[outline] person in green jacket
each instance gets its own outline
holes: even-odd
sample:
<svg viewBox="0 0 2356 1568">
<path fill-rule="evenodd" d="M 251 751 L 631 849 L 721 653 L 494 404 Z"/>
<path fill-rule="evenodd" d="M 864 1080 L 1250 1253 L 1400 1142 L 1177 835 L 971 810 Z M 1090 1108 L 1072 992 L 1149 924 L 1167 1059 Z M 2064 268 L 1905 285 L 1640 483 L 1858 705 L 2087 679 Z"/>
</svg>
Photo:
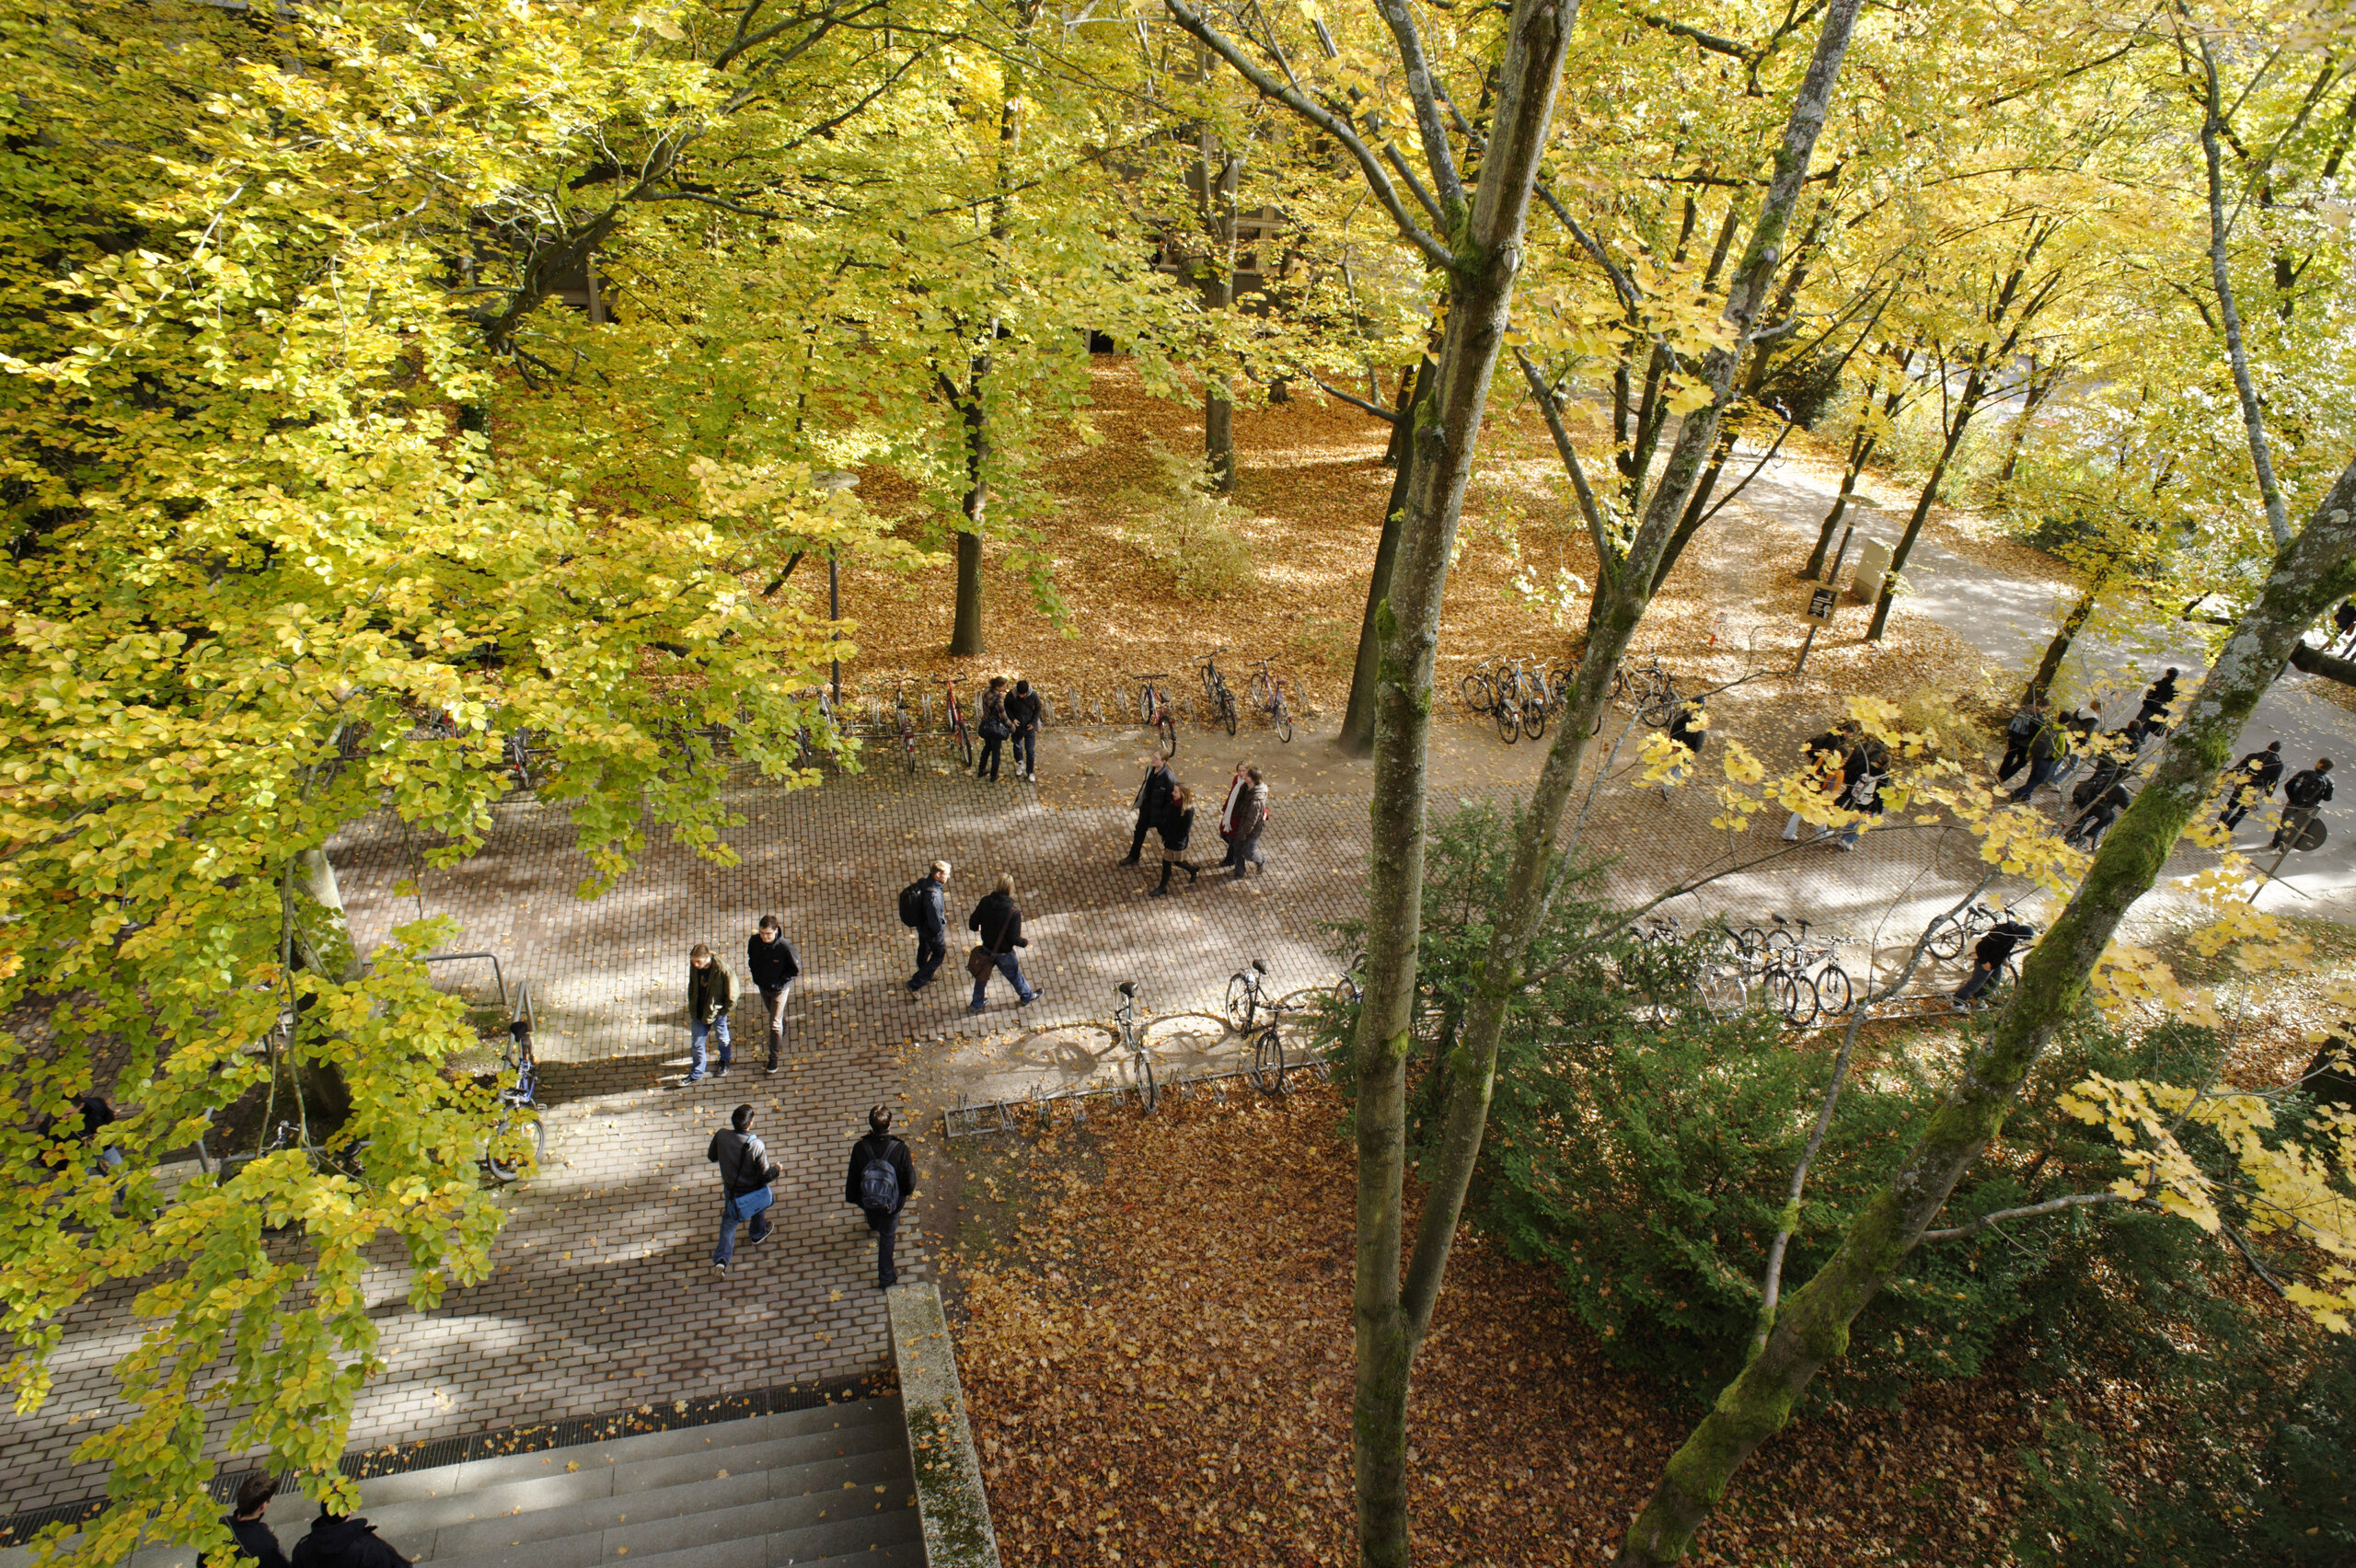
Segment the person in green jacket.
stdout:
<svg viewBox="0 0 2356 1568">
<path fill-rule="evenodd" d="M 697 943 L 691 951 L 687 1006 L 691 1032 L 689 1084 L 705 1080 L 707 1037 L 717 1042 L 718 1058 L 713 1077 L 726 1077 L 730 1066 L 732 1047 L 728 1016 L 733 1001 L 733 982 L 727 970 L 715 958 L 707 944 Z"/>
</svg>

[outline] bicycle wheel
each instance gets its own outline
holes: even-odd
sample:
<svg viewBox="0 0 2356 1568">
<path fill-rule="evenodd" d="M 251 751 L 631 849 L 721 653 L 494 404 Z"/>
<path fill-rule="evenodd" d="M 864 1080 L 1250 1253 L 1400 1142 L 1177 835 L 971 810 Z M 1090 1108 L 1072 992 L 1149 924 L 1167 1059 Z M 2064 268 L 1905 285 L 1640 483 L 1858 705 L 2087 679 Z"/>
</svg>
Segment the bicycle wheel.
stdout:
<svg viewBox="0 0 2356 1568">
<path fill-rule="evenodd" d="M 975 761 L 975 750 L 970 732 L 961 712 L 953 716 L 953 748 L 955 754 L 961 757 L 963 766 L 966 768 L 972 768 Z"/>
<path fill-rule="evenodd" d="M 1292 719 L 1279 694 L 1276 700 L 1274 711 L 1274 723 L 1281 742 L 1288 744 L 1294 735 L 1294 727 Z"/>
<path fill-rule="evenodd" d="M 1713 1016 L 1723 1022 L 1739 1015 L 1748 1005 L 1748 987 L 1739 970 L 1727 966 L 1716 966 L 1703 972 L 1694 982 L 1695 991 L 1703 1005 Z"/>
<path fill-rule="evenodd" d="M 1816 987 L 1806 975 L 1788 971 L 1775 971 L 1769 976 L 1767 995 L 1772 1006 L 1795 1028 L 1804 1028 L 1814 1021 L 1819 1004 Z"/>
<path fill-rule="evenodd" d="M 1266 711 L 1273 708 L 1273 692 L 1267 676 L 1261 673 L 1253 673 L 1249 686 L 1249 700 L 1252 708 L 1256 711 Z"/>
<path fill-rule="evenodd" d="M 1837 963 L 1829 963 L 1814 976 L 1813 983 L 1818 993 L 1819 1009 L 1827 1016 L 1840 1016 L 1847 1013 L 1854 1002 L 1853 987 L 1849 976 Z"/>
<path fill-rule="evenodd" d="M 1738 953 L 1746 961 L 1756 961 L 1765 951 L 1767 945 L 1763 933 L 1756 926 L 1746 926 L 1735 932 L 1735 943 Z"/>
<path fill-rule="evenodd" d="M 1226 997 L 1225 1016 L 1236 1034 L 1249 1034 L 1256 1015 L 1257 995 L 1249 976 L 1241 971 L 1230 977 Z"/>
<path fill-rule="evenodd" d="M 1783 953 L 1790 951 L 1796 944 L 1797 937 L 1789 929 L 1780 925 L 1765 933 L 1764 944 L 1771 952 Z"/>
<path fill-rule="evenodd" d="M 1160 706 L 1152 687 L 1149 685 L 1140 686 L 1138 693 L 1136 711 L 1140 723 L 1151 725 L 1155 721 Z"/>
<path fill-rule="evenodd" d="M 528 1169 L 523 1160 L 512 1159 L 504 1161 L 498 1157 L 507 1144 L 513 1112 L 502 1112 L 486 1146 L 486 1164 L 492 1176 L 502 1182 L 514 1182 Z M 536 1113 L 530 1124 L 533 1149 L 530 1166 L 537 1167 L 545 1157 L 546 1125 Z"/>
<path fill-rule="evenodd" d="M 1285 1053 L 1277 1027 L 1273 1023 L 1261 1033 L 1254 1051 L 1253 1076 L 1254 1084 L 1265 1092 L 1278 1095 L 1288 1092 Z"/>
<path fill-rule="evenodd" d="M 1643 721 L 1648 727 L 1658 728 L 1666 726 L 1675 715 L 1680 698 L 1673 682 L 1663 675 L 1657 682 L 1641 711 Z"/>
<path fill-rule="evenodd" d="M 1217 713 L 1228 734 L 1231 737 L 1237 734 L 1239 724 L 1238 706 L 1222 680 L 1219 685 L 1217 697 Z"/>
<path fill-rule="evenodd" d="M 1522 721 L 1525 735 L 1534 741 L 1543 738 L 1547 725 L 1549 705 L 1542 692 L 1542 686 L 1533 682 L 1532 686 L 1536 687 L 1536 695 L 1529 696 L 1523 706 Z"/>
<path fill-rule="evenodd" d="M 1493 717 L 1499 736 L 1508 746 L 1518 741 L 1521 732 L 1521 718 L 1519 706 L 1507 692 L 1500 690 L 1493 710 Z"/>
<path fill-rule="evenodd" d="M 1149 1115 L 1158 1108 L 1158 1085 L 1149 1055 L 1139 1048 L 1135 1057 L 1137 1087 L 1143 1111 Z"/>
<path fill-rule="evenodd" d="M 1166 758 L 1174 757 L 1178 748 L 1178 738 L 1175 725 L 1166 709 L 1156 719 L 1161 754 Z"/>
<path fill-rule="evenodd" d="M 1968 933 L 1961 922 L 1941 917 L 1934 932 L 1926 942 L 1926 951 L 1936 958 L 1950 961 L 1959 957 L 1964 950 Z"/>
<path fill-rule="evenodd" d="M 1466 707 L 1476 715 L 1487 714 L 1495 705 L 1496 698 L 1486 676 L 1477 670 L 1464 674 L 1460 683 L 1460 694 Z"/>
</svg>

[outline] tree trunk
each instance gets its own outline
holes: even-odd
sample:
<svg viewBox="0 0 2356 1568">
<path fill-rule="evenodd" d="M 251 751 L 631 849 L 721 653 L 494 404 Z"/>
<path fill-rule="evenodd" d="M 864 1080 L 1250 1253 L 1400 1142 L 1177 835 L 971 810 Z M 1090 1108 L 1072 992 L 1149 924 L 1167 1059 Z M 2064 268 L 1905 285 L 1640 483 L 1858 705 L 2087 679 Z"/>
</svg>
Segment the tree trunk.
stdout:
<svg viewBox="0 0 2356 1568">
<path fill-rule="evenodd" d="M 1375 689 L 1380 645 L 1380 617 L 1394 569 L 1405 501 L 1412 478 L 1414 448 L 1411 442 L 1404 445 L 1386 505 L 1383 525 L 1369 585 L 1345 717 L 1335 744 L 1349 754 L 1362 755 L 1371 751 L 1374 742 Z M 1403 377 L 1394 439 L 1412 429 L 1418 405 L 1412 402 L 1417 386 L 1426 383 L 1433 363 L 1427 359 Z"/>
<path fill-rule="evenodd" d="M 957 657 L 976 657 L 985 651 L 982 623 L 982 549 L 989 497 L 987 466 L 989 454 L 989 434 L 983 394 L 991 359 L 985 353 L 973 359 L 970 385 L 961 393 L 952 393 L 964 430 L 966 484 L 961 505 L 965 523 L 956 540 L 956 590 L 953 634 L 948 651 Z"/>
<path fill-rule="evenodd" d="M 2356 583 L 2356 464 L 2350 465 L 2303 534 L 2279 555 L 2259 600 L 2235 627 L 2178 728 L 2166 738 L 2149 782 L 2102 844 L 2074 898 L 2023 964 L 2021 981 L 1989 1038 L 1972 1049 L 1958 1083 L 1921 1133 L 1901 1168 L 1853 1221 L 1837 1252 L 1781 1309 L 1765 1343 L 1675 1454 L 1617 1556 L 1620 1568 L 1652 1568 L 1678 1561 L 1748 1455 L 1782 1427 L 1816 1371 L 1846 1350 L 1850 1325 L 1900 1266 L 1990 1140 L 2052 1033 L 2083 1002 L 2092 971 L 2131 904 L 2149 891 L 2184 827 L 2201 808 L 2254 707 L 2316 616 Z"/>
<path fill-rule="evenodd" d="M 1854 435 L 1838 497 L 1820 527 L 1819 539 L 1800 579 L 1816 580 L 1823 575 L 1834 536 L 1852 501 L 1857 480 L 1878 444 L 1869 419 L 1863 417 Z M 1885 419 L 1894 419 L 1903 401 L 1907 386 L 1906 375 L 1916 349 L 1911 345 L 1896 364 L 1897 384 L 1884 399 L 1882 412 Z M 1863 400 L 1864 415 L 1870 415 L 1879 378 L 1877 370 L 1874 385 L 1869 385 Z"/>
<path fill-rule="evenodd" d="M 1205 226 L 1211 254 L 1202 282 L 1206 309 L 1223 314 L 1232 308 L 1237 226 L 1235 199 L 1244 162 L 1240 156 L 1221 153 L 1216 137 L 1206 128 L 1198 134 L 1198 160 Z M 1226 378 L 1213 375 L 1206 384 L 1204 409 L 1206 462 L 1212 490 L 1221 495 L 1232 493 L 1235 483 L 1231 392 Z M 1207 52 L 1198 51 L 1198 64 L 1207 76 Z"/>
<path fill-rule="evenodd" d="M 1684 419 L 1625 558 L 1601 561 L 1589 615 L 1587 650 L 1518 839 L 1489 944 L 1465 1007 L 1439 1145 L 1425 1161 L 1426 1193 L 1401 1307 L 1409 1332 L 1398 1383 L 1431 1317 L 1482 1145 L 1506 1013 L 1526 981 L 1524 960 L 1565 861 L 1557 847 L 1566 806 L 1576 788 L 1595 720 L 1608 704 L 1614 673 L 1652 600 L 1657 569 L 1676 534 L 1758 325 L 1862 0 L 1833 0 L 1790 113 L 1758 220 L 1728 286 L 1725 316 L 1731 329 L 1729 344 L 1710 350 L 1701 366 L 1714 400 Z M 1357 1104 L 1362 1173 L 1370 1157 L 1367 1100 L 1362 1089 Z M 1367 1213 L 1362 1195 L 1359 1291 L 1368 1291 Z M 1362 1027 L 1356 1057 L 1363 1075 L 1372 1042 Z M 1382 1262 L 1396 1279 L 1396 1244 Z M 1558 444 L 1566 439 L 1549 412 Z"/>
<path fill-rule="evenodd" d="M 1419 378 L 1426 374 L 1431 363 L 1427 355 L 1402 373 L 1397 408 L 1402 417 L 1394 422 L 1382 459 L 1382 466 L 1395 468 L 1402 465 L 1410 447 L 1411 423 L 1405 417 L 1415 396 Z"/>
<path fill-rule="evenodd" d="M 2098 572 L 2066 616 L 2050 642 L 2022 697 L 2022 706 L 2027 707 L 2045 699 L 2076 636 L 2083 630 L 2096 605 L 2107 574 Z"/>
<path fill-rule="evenodd" d="M 1962 441 L 1985 389 L 1983 372 L 1976 367 L 1969 377 L 1941 453 L 1919 497 L 1898 548 L 1894 551 L 1865 639 L 1869 641 L 1881 640 L 1895 597 L 1895 582 L 1910 556 L 1950 464 Z"/>
</svg>

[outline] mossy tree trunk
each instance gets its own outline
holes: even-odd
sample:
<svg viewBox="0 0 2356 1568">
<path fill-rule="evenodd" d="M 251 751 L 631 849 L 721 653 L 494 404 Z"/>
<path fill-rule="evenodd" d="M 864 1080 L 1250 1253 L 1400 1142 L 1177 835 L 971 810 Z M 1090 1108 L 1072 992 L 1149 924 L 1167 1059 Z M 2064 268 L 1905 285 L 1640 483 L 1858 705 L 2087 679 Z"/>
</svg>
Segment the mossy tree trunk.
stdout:
<svg viewBox="0 0 2356 1568">
<path fill-rule="evenodd" d="M 1967 1056 L 1960 1078 L 1923 1131 L 1896 1175 L 1865 1204 L 1832 1257 L 1780 1310 L 1761 1350 L 1673 1456 L 1616 1558 L 1620 1568 L 1652 1568 L 1679 1561 L 1748 1455 L 1784 1424 L 1802 1392 L 1823 1364 L 1845 1353 L 1851 1323 L 1899 1268 L 1990 1140 L 2056 1028 L 2083 1005 L 2093 969 L 2130 907 L 2150 890 L 2182 831 L 2207 800 L 2252 709 L 2316 616 L 2356 585 L 2356 464 L 2350 465 L 2302 534 L 2279 554 L 2258 603 L 2243 617 L 2157 760 L 2149 782 L 2102 844 L 2077 894 L 2027 960 L 2011 1002 Z"/>
</svg>

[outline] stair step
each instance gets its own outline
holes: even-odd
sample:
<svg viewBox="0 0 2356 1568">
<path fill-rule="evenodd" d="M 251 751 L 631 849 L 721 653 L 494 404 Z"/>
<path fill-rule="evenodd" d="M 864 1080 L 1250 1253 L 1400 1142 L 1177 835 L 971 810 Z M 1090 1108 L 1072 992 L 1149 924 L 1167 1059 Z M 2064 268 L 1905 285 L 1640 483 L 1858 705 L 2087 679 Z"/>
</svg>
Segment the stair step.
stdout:
<svg viewBox="0 0 2356 1568">
<path fill-rule="evenodd" d="M 493 1522 L 610 1499 L 617 1512 L 657 1516 L 661 1494 L 718 1481 L 725 1471 L 725 1486 L 794 1467 L 884 1453 L 905 1470 L 905 1440 L 896 1420 L 874 1419 L 841 1428 L 616 1463 L 588 1462 L 573 1472 L 551 1466 L 552 1472 L 499 1484 L 367 1506 L 364 1511 L 387 1539 L 420 1539 L 426 1534 L 477 1522 Z M 780 1493 L 757 1489 L 743 1498 L 722 1493 L 732 1501 L 757 1501 Z M 573 1450 L 555 1450 L 552 1457 L 564 1464 L 582 1463 L 569 1457 Z M 685 1512 L 694 1505 L 680 1505 L 668 1511 Z"/>
<path fill-rule="evenodd" d="M 464 1556 L 433 1560 L 437 1568 L 798 1568 L 837 1558 L 883 1561 L 884 1549 L 905 1549 L 908 1563 L 922 1562 L 921 1525 L 903 1483 L 888 1498 L 877 1500 L 870 1489 L 854 1494 L 860 1503 L 883 1502 L 884 1505 L 849 1514 L 840 1505 L 826 1511 L 837 1516 L 759 1533 L 735 1533 L 757 1509 L 727 1510 L 741 1517 L 712 1527 L 715 1533 L 697 1540 L 675 1520 L 645 1532 L 631 1525 L 613 1531 L 524 1543 Z"/>
<path fill-rule="evenodd" d="M 826 1405 L 766 1416 L 647 1433 L 567 1447 L 538 1450 L 374 1478 L 360 1483 L 364 1514 L 398 1501 L 473 1492 L 526 1479 L 580 1473 L 642 1460 L 690 1454 L 715 1454 L 725 1448 L 822 1432 L 851 1429 L 882 1421 L 899 1430 L 899 1405 L 895 1398 Z"/>
<path fill-rule="evenodd" d="M 445 1526 L 428 1539 L 399 1536 L 380 1525 L 380 1531 L 415 1562 L 441 1561 L 575 1536 L 605 1537 L 610 1545 L 629 1545 L 633 1553 L 773 1533 L 812 1522 L 848 1494 L 883 1499 L 895 1493 L 903 1505 L 910 1492 L 906 1453 L 892 1448 L 776 1470 L 760 1470 L 522 1514 Z"/>
</svg>

